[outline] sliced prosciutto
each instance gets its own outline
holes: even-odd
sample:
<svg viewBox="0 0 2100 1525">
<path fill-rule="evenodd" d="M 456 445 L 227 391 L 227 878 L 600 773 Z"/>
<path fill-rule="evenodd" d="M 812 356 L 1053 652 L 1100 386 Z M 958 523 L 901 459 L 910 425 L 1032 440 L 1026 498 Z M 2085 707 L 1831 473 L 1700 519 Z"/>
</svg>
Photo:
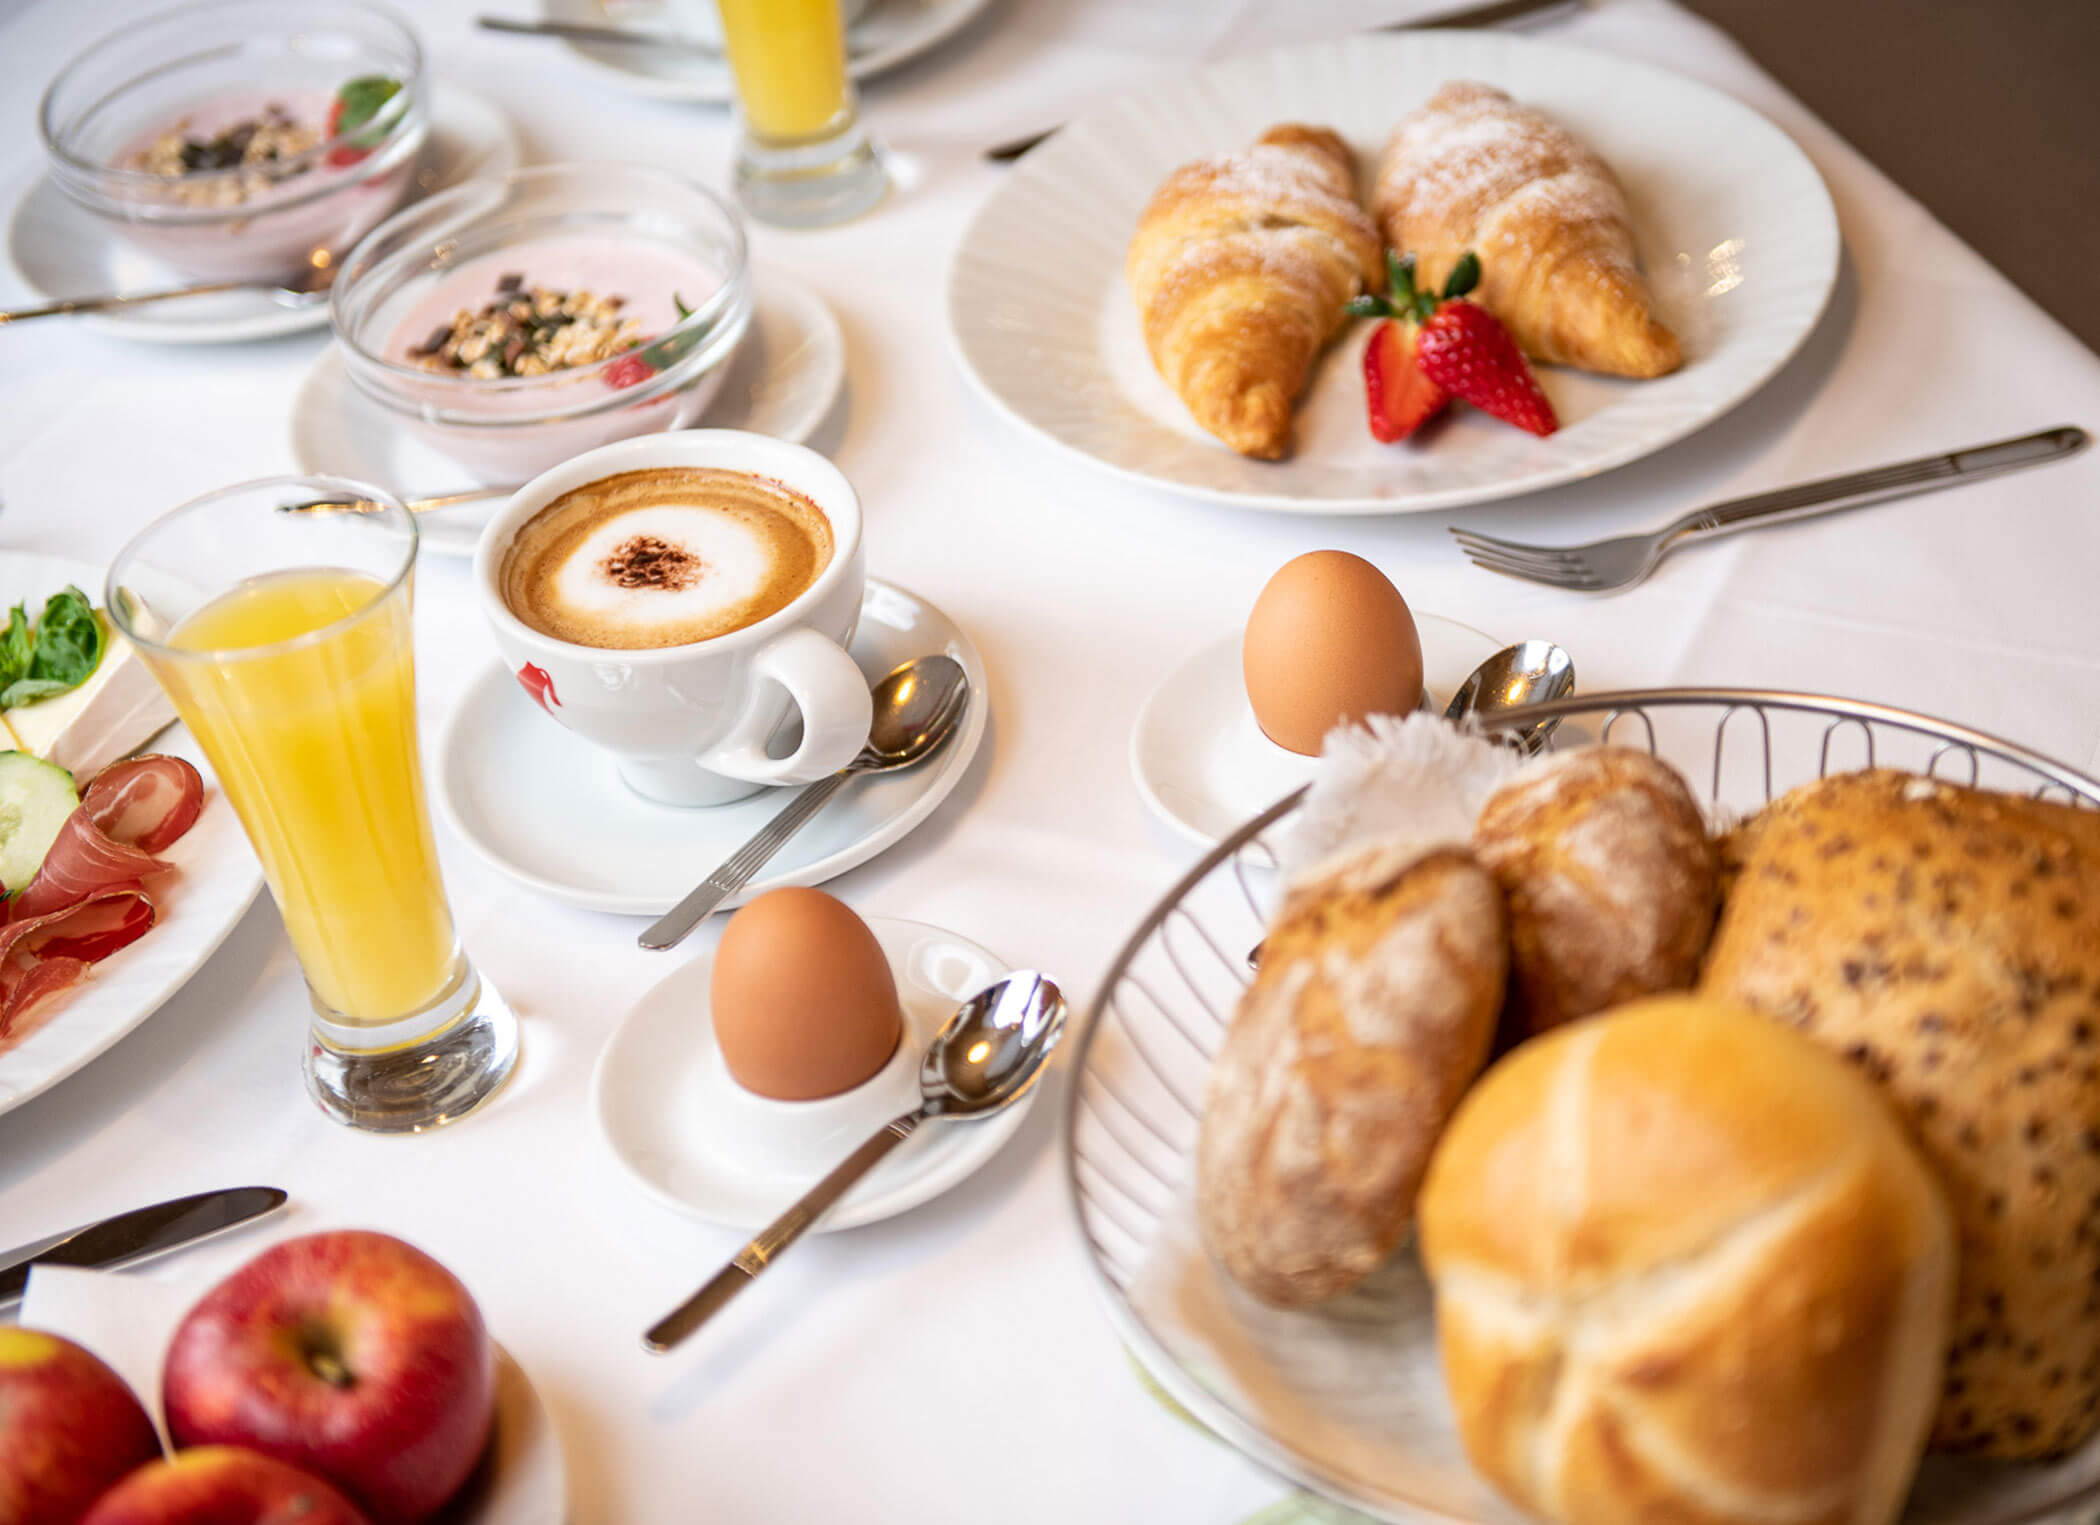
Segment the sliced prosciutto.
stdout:
<svg viewBox="0 0 2100 1525">
<path fill-rule="evenodd" d="M 96 776 L 50 846 L 33 879 L 7 901 L 0 919 L 0 1040 L 32 1012 L 79 982 L 90 965 L 142 937 L 157 921 L 158 909 L 145 890 L 149 883 L 173 867 L 155 855 L 181 837 L 196 820 L 204 801 L 203 781 L 194 766 L 176 757 L 148 756 L 117 763 Z"/>
</svg>

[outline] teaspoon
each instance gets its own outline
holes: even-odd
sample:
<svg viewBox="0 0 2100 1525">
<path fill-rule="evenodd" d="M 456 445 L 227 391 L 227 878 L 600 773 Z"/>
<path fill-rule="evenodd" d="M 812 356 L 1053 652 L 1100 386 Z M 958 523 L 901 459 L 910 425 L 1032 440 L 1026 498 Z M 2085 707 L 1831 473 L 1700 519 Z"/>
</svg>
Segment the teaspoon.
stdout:
<svg viewBox="0 0 2100 1525">
<path fill-rule="evenodd" d="M 316 250 L 311 267 L 281 286 L 250 280 L 225 280 L 143 293 L 101 295 L 64 299 L 38 306 L 0 311 L 0 324 L 52 316 L 115 310 L 186 297 L 233 291 L 253 291 L 269 296 L 281 307 L 298 311 L 327 302 L 337 267 L 326 250 Z"/>
<path fill-rule="evenodd" d="M 717 1312 L 792 1244 L 855 1183 L 928 1119 L 949 1121 L 988 1117 L 1021 1099 L 1034 1084 L 1063 1033 L 1068 1007 L 1057 986 L 1042 974 L 1023 971 L 1005 977 L 956 1010 L 929 1046 L 919 1070 L 921 1105 L 886 1124 L 775 1221 L 755 1236 L 707 1283 L 644 1334 L 644 1348 L 659 1354 L 669 1352 Z"/>
<path fill-rule="evenodd" d="M 676 906 L 638 936 L 638 945 L 650 951 L 674 948 L 728 897 L 744 887 L 766 862 L 853 777 L 911 767 L 943 746 L 968 706 L 968 677 L 959 663 L 946 655 L 934 655 L 905 662 L 886 676 L 873 690 L 873 714 L 868 741 L 856 758 L 839 772 L 806 787 L 785 809 L 726 860 Z"/>
<path fill-rule="evenodd" d="M 1500 722 L 1508 712 L 1566 697 L 1575 690 L 1575 669 L 1569 653 L 1553 642 L 1535 638 L 1501 649 L 1478 666 L 1457 689 L 1445 711 L 1445 718 L 1457 724 L 1471 714 L 1480 717 L 1483 727 L 1512 737 L 1528 755 L 1538 753 L 1561 720 L 1557 716 L 1522 727 Z"/>
</svg>

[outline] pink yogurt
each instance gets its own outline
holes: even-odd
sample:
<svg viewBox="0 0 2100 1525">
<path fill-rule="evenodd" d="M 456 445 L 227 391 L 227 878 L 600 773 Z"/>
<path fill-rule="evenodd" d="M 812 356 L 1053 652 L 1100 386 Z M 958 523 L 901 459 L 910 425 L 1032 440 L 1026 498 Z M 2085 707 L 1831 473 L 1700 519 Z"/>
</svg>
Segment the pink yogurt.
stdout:
<svg viewBox="0 0 2100 1525">
<path fill-rule="evenodd" d="M 521 381 L 482 381 L 453 372 L 390 376 L 386 383 L 399 408 L 435 408 L 485 421 L 480 427 L 431 418 L 427 411 L 412 416 L 413 426 L 437 448 L 498 479 L 522 480 L 590 448 L 634 435 L 688 426 L 697 420 L 727 372 L 720 362 L 680 390 L 567 418 L 537 417 L 613 401 L 623 389 L 649 393 L 646 383 L 631 389 L 609 388 L 602 372 L 585 367 Z M 625 297 L 622 313 L 639 321 L 645 344 L 680 320 L 674 298 L 696 311 L 720 290 L 721 276 L 674 248 L 629 236 L 616 241 L 599 236 L 571 235 L 536 239 L 466 261 L 429 285 L 389 328 L 382 358 L 397 366 L 414 367 L 418 348 L 461 309 L 477 311 L 496 297 L 498 281 L 507 274 L 522 275 L 526 286 Z"/>
<path fill-rule="evenodd" d="M 163 211 L 178 220 L 119 219 L 127 241 L 184 271 L 214 278 L 291 282 L 309 267 L 313 251 L 324 250 L 338 257 L 403 203 L 411 187 L 417 156 L 411 152 L 391 169 L 375 174 L 370 160 L 339 167 L 320 162 L 235 204 L 190 206 L 174 194 L 178 181 L 170 177 L 165 196 L 146 186 L 132 198 L 149 215 Z M 112 168 L 126 169 L 167 130 L 179 130 L 189 137 L 206 139 L 275 105 L 323 136 L 334 94 L 310 89 L 279 91 L 252 89 L 212 97 L 138 135 L 117 157 Z"/>
</svg>

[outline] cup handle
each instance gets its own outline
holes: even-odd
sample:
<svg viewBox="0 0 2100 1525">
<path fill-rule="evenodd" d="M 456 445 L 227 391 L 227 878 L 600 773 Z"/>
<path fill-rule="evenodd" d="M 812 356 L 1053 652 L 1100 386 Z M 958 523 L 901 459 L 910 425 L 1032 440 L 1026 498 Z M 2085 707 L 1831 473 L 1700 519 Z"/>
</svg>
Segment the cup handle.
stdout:
<svg viewBox="0 0 2100 1525">
<path fill-rule="evenodd" d="M 754 694 L 745 714 L 729 737 L 700 756 L 700 765 L 713 772 L 768 785 L 811 783 L 841 770 L 856 757 L 868 738 L 872 717 L 872 698 L 867 680 L 845 649 L 813 629 L 801 628 L 780 635 L 760 650 L 753 663 Z M 785 688 L 802 717 L 803 737 L 795 752 L 783 758 L 771 758 L 765 751 L 767 706 L 760 702 L 768 678 Z"/>
</svg>

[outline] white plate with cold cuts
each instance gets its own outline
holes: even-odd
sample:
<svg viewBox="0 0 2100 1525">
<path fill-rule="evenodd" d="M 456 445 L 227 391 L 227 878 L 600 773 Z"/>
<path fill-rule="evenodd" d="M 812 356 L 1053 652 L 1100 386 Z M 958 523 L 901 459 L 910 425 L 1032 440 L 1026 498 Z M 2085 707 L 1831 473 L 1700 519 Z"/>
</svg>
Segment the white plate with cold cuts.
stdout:
<svg viewBox="0 0 2100 1525">
<path fill-rule="evenodd" d="M 1019 162 L 970 224 L 950 269 L 947 321 L 966 373 L 999 410 L 1051 443 L 1124 477 L 1238 506 L 1307 513 L 1409 513 L 1494 499 L 1580 479 L 1648 455 L 1721 416 L 1779 369 L 1813 330 L 1835 282 L 1841 240 L 1832 202 L 1814 167 L 1788 136 L 1756 112 L 1706 85 L 1615 55 L 1494 31 L 1411 31 L 1248 55 L 1130 93 L 1081 117 Z M 1662 317 L 1680 336 L 1686 363 L 1669 376 L 1637 382 L 1542 366 L 1539 374 L 1563 427 L 1541 439 L 1462 406 L 1408 442 L 1382 446 L 1368 435 L 1360 356 L 1374 325 L 1357 322 L 1328 347 L 1298 405 L 1296 452 L 1280 463 L 1244 458 L 1197 426 L 1151 364 L 1123 272 L 1127 246 L 1153 190 L 1180 164 L 1245 147 L 1276 122 L 1328 123 L 1350 140 L 1368 177 L 1392 128 L 1449 80 L 1482 80 L 1551 115 L 1601 153 L 1626 188 L 1637 241 Z"/>
<path fill-rule="evenodd" d="M 913 922 L 875 917 L 867 921 L 895 976 L 906 1028 L 899 1048 L 880 1076 L 866 1085 L 866 1115 L 838 1128 L 836 1158 L 827 1152 L 796 1169 L 785 1166 L 739 1125 L 748 1117 L 715 1040 L 710 999 L 712 957 L 698 958 L 678 967 L 639 1001 L 606 1046 L 592 1081 L 592 1106 L 600 1133 L 617 1161 L 651 1197 L 674 1210 L 733 1227 L 755 1229 L 768 1223 L 885 1122 L 916 1105 L 919 1058 L 957 1007 L 1011 971 L 1008 965 L 978 945 L 947 931 Z M 878 1165 L 811 1228 L 814 1233 L 855 1227 L 902 1213 L 953 1187 L 990 1159 L 1018 1128 L 1038 1092 L 1033 1088 L 1019 1102 L 986 1119 L 928 1123 Z"/>
<path fill-rule="evenodd" d="M 438 801 L 447 823 L 493 868 L 554 899 L 588 909 L 656 917 L 671 908 L 785 806 L 795 789 L 769 789 L 729 805 L 686 809 L 645 800 L 622 783 L 610 758 L 542 712 L 500 663 L 475 680 L 451 717 L 439 744 Z M 730 909 L 773 887 L 820 884 L 872 858 L 911 832 L 961 781 L 983 737 L 990 706 L 985 668 L 969 636 L 944 613 L 903 588 L 870 578 L 851 652 L 872 684 L 909 659 L 943 652 L 961 664 L 969 681 L 969 705 L 956 732 L 936 755 L 915 767 L 853 780 L 782 848 L 746 889 L 722 903 Z"/>
<path fill-rule="evenodd" d="M 940 45 L 984 10 L 993 0 L 871 0 L 847 31 L 848 74 L 857 81 L 893 68 Z M 564 47 L 608 82 L 633 93 L 661 99 L 726 104 L 733 98 L 733 85 L 725 60 L 718 54 L 618 44 L 563 43 Z M 671 23 L 662 5 L 645 0 L 540 0 L 543 19 L 640 31 L 671 31 Z"/>
<path fill-rule="evenodd" d="M 845 382 L 845 344 L 837 319 L 816 292 L 794 278 L 771 270 L 756 275 L 753 321 L 728 362 L 730 370 L 701 420 L 704 427 L 736 429 L 801 443 L 814 433 L 830 412 Z M 402 428 L 398 420 L 365 397 L 349 380 L 339 346 L 331 344 L 310 369 L 295 399 L 291 420 L 291 450 L 301 472 L 345 477 L 379 486 L 404 497 L 439 496 L 468 487 L 471 472 Z M 481 531 L 505 495 L 421 514 L 418 523 L 423 547 L 442 554 L 471 556 Z"/>
<path fill-rule="evenodd" d="M 179 288 L 196 280 L 116 238 L 103 220 L 72 203 L 47 177 L 41 177 L 18 206 L 10 229 L 8 253 L 16 273 L 44 299 L 118 292 L 139 292 Z M 223 343 L 272 337 L 328 326 L 328 303 L 288 309 L 260 291 L 232 291 L 169 301 L 71 320 L 105 333 L 134 340 L 175 344 Z M 501 110 L 481 96 L 447 86 L 433 92 L 431 126 L 415 184 L 418 196 L 517 167 L 520 154 L 515 132 Z"/>
<path fill-rule="evenodd" d="M 1170 829 L 1205 847 L 1212 846 L 1289 792 L 1310 782 L 1317 759 L 1289 752 L 1263 735 L 1247 701 L 1239 637 L 1209 645 L 1157 687 L 1141 709 L 1132 734 L 1130 757 L 1133 778 L 1143 802 Z M 1472 670 L 1501 646 L 1483 632 L 1434 614 L 1414 614 L 1422 651 L 1424 682 L 1432 708 L 1439 714 Z"/>
<path fill-rule="evenodd" d="M 179 723 L 148 744 L 147 750 L 180 756 L 198 767 L 206 786 L 205 805 L 191 829 L 159 855 L 176 868 L 149 888 L 160 919 L 138 940 L 92 965 L 78 985 L 0 1035 L 0 1114 L 22 1104 L 92 1061 L 147 1019 L 201 967 L 240 920 L 263 885 L 260 867 L 197 742 Z M 0 554 L 0 618 L 16 604 L 26 604 L 33 619 L 49 596 L 72 584 L 100 603 L 104 570 L 93 564 L 37 555 Z M 13 740 L 0 738 L 0 748 L 12 748 Z"/>
</svg>

